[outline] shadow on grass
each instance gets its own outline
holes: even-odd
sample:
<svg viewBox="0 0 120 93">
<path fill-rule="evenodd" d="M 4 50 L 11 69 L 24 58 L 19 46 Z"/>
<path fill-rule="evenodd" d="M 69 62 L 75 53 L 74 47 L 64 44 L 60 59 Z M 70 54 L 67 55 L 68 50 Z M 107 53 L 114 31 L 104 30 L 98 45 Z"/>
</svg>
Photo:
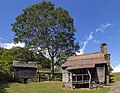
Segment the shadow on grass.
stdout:
<svg viewBox="0 0 120 93">
<path fill-rule="evenodd" d="M 6 83 L 0 82 L 0 93 L 8 93 L 6 89 L 7 88 L 9 88 L 8 83 Z"/>
</svg>

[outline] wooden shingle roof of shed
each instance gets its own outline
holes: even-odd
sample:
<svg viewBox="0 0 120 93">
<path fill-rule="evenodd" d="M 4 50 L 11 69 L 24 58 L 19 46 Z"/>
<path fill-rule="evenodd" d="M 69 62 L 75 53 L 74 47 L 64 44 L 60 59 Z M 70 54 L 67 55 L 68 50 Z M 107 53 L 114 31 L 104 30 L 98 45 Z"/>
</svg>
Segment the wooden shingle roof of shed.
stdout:
<svg viewBox="0 0 120 93">
<path fill-rule="evenodd" d="M 78 55 L 69 57 L 68 60 L 60 67 L 68 67 L 65 69 L 69 70 L 74 69 L 87 68 L 91 68 L 95 67 L 96 64 L 103 64 L 108 62 L 105 60 L 105 54 L 101 52 L 94 52 L 96 53 L 86 54 Z"/>
<path fill-rule="evenodd" d="M 31 68 L 37 68 L 37 66 L 36 62 L 32 62 L 20 61 L 13 61 L 13 67 L 18 67 Z"/>
</svg>

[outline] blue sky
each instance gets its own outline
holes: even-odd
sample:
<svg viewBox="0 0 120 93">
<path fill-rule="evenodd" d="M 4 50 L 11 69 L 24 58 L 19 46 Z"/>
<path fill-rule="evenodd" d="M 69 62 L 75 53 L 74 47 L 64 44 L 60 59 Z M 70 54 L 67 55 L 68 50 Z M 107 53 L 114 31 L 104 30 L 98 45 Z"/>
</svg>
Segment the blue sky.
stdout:
<svg viewBox="0 0 120 93">
<path fill-rule="evenodd" d="M 60 6 L 68 11 L 73 19 L 74 19 L 74 25 L 76 29 L 76 35 L 75 33 L 76 41 L 78 41 L 80 43 L 81 49 L 82 52 L 87 53 L 95 52 L 100 51 L 100 47 L 101 43 L 105 43 L 104 42 L 108 44 L 108 51 L 111 55 L 111 63 L 114 67 L 120 64 L 120 40 L 120 9 L 120 0 L 51 0 L 55 5 L 56 7 L 60 7 Z M 15 22 L 15 18 L 20 14 L 21 14 L 23 9 L 37 3 L 41 2 L 43 0 L 0 0 L 0 46 L 4 46 L 8 44 L 13 44 L 13 38 L 14 34 L 11 29 L 13 29 L 12 28 L 11 24 Z"/>
</svg>

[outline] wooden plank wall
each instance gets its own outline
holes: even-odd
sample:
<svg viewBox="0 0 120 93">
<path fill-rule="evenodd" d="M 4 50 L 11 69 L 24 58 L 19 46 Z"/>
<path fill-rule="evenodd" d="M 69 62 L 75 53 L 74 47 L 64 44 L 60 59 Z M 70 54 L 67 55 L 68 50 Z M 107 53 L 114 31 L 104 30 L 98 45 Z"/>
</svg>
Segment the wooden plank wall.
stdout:
<svg viewBox="0 0 120 93">
<path fill-rule="evenodd" d="M 105 65 L 97 65 L 96 68 L 97 70 L 98 80 L 100 83 L 104 83 L 105 81 Z"/>
</svg>

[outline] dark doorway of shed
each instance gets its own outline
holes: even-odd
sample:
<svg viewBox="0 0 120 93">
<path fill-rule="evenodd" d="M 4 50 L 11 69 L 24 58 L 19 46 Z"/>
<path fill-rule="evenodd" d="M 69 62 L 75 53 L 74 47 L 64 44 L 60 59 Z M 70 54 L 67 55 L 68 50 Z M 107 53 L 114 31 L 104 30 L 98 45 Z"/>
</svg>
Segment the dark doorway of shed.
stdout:
<svg viewBox="0 0 120 93">
<path fill-rule="evenodd" d="M 27 84 L 27 82 L 28 78 L 23 78 L 23 83 L 26 84 Z"/>
<path fill-rule="evenodd" d="M 85 83 L 87 84 L 77 84 L 76 83 L 75 88 L 89 88 L 89 83 Z"/>
</svg>

